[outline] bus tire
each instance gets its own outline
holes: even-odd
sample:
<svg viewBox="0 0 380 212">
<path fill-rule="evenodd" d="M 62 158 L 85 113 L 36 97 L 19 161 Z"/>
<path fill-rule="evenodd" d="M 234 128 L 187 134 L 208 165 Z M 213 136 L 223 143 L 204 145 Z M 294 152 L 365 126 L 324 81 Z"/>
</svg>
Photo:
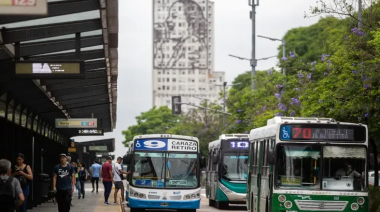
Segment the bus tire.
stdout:
<svg viewBox="0 0 380 212">
<path fill-rule="evenodd" d="M 145 210 L 146 209 L 140 208 L 130 208 L 130 212 L 144 212 Z"/>
<path fill-rule="evenodd" d="M 215 201 L 210 199 L 209 200 L 209 206 L 214 207 L 215 207 Z"/>
<path fill-rule="evenodd" d="M 229 206 L 228 202 L 218 202 L 217 200 L 216 204 L 216 208 L 221 209 L 229 208 L 227 207 Z"/>
</svg>

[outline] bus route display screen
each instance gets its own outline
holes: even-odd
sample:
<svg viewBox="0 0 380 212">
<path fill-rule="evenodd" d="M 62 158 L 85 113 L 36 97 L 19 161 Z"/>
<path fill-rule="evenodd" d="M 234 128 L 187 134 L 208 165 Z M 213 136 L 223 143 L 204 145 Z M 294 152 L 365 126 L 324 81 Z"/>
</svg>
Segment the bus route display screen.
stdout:
<svg viewBox="0 0 380 212">
<path fill-rule="evenodd" d="M 241 149 L 249 149 L 249 141 L 247 140 L 226 140 L 222 142 L 222 148 L 225 149 L 238 149 L 236 150 Z"/>
<path fill-rule="evenodd" d="M 289 124 L 281 125 L 280 132 L 280 140 L 317 140 L 340 141 L 348 141 L 352 142 L 357 141 L 366 141 L 366 130 L 364 126 L 344 125 L 334 125 L 330 124 L 326 125 L 322 124 L 299 124 L 295 125 Z"/>
</svg>

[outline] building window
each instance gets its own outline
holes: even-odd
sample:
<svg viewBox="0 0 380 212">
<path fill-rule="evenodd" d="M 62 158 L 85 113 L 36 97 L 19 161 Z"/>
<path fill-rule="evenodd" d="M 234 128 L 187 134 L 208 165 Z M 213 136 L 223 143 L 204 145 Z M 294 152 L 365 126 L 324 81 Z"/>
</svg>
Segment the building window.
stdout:
<svg viewBox="0 0 380 212">
<path fill-rule="evenodd" d="M 158 82 L 161 82 L 161 78 L 158 78 Z"/>
<path fill-rule="evenodd" d="M 174 92 L 176 90 L 176 86 L 173 86 L 172 89 Z"/>
<path fill-rule="evenodd" d="M 170 86 L 167 86 L 167 90 L 170 90 Z"/>
<path fill-rule="evenodd" d="M 162 90 L 165 90 L 165 85 L 163 85 L 162 88 Z"/>
<path fill-rule="evenodd" d="M 158 87 L 158 90 L 161 90 L 161 87 Z"/>
<path fill-rule="evenodd" d="M 170 82 L 170 78 L 167 78 L 167 82 Z"/>
<path fill-rule="evenodd" d="M 172 82 L 176 82 L 176 78 L 172 78 Z"/>
</svg>

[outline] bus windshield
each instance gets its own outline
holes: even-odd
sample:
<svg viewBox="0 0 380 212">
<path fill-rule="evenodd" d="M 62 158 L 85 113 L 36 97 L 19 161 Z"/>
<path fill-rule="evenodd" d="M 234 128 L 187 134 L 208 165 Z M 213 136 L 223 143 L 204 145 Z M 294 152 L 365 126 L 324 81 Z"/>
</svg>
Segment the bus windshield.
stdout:
<svg viewBox="0 0 380 212">
<path fill-rule="evenodd" d="M 167 168 L 168 169 L 166 179 L 165 181 L 166 187 L 177 187 L 184 188 L 182 187 L 190 188 L 194 188 L 198 185 L 197 174 L 197 154 L 180 154 L 168 153 Z"/>
<path fill-rule="evenodd" d="M 278 166 L 277 173 L 277 178 L 276 182 L 278 187 L 287 189 L 290 188 L 314 190 L 341 190 L 350 191 L 354 190 L 359 191 L 366 189 L 365 177 L 362 176 L 366 169 L 365 165 L 366 159 L 366 149 L 362 147 L 332 146 L 312 145 L 280 145 L 278 152 L 276 166 Z M 323 159 L 322 161 L 321 154 L 323 150 Z M 322 164 L 323 170 L 320 169 Z"/>
<path fill-rule="evenodd" d="M 198 184 L 197 171 L 198 173 L 198 158 L 197 154 L 171 153 L 135 152 L 133 177 L 132 184 L 139 187 L 170 188 L 196 188 Z"/>
<path fill-rule="evenodd" d="M 230 181 L 246 181 L 247 177 L 248 169 L 248 153 L 246 152 L 234 152 L 232 153 L 223 153 L 223 160 L 222 177 L 227 180 Z"/>
</svg>

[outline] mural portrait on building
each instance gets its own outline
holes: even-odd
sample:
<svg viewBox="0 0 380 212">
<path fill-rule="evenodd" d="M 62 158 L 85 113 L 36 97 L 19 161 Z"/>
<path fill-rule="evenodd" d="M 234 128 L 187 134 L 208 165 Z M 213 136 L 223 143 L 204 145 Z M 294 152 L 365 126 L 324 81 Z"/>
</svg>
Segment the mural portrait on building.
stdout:
<svg viewBox="0 0 380 212">
<path fill-rule="evenodd" d="M 168 7 L 164 14 L 162 11 L 163 17 L 163 21 L 159 21 L 155 20 L 154 27 L 154 68 L 159 69 L 184 69 L 205 69 L 208 67 L 207 52 L 208 34 L 207 20 L 201 6 L 192 0 L 177 0 Z"/>
</svg>

